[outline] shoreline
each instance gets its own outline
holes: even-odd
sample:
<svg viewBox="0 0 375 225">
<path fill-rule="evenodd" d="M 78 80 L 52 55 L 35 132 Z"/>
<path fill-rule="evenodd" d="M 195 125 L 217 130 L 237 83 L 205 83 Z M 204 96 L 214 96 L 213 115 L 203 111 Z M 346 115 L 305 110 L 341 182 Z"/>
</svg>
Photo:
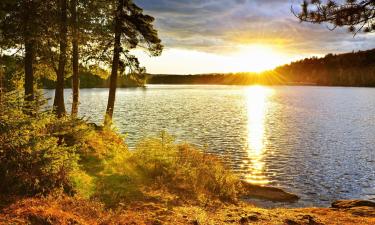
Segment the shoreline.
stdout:
<svg viewBox="0 0 375 225">
<path fill-rule="evenodd" d="M 316 84 L 300 83 L 278 84 L 255 84 L 257 83 L 247 85 L 235 84 L 203 84 L 205 83 L 199 84 L 200 83 L 192 84 L 187 83 L 185 84 L 181 83 L 179 84 L 175 84 L 162 83 L 158 84 L 147 84 L 144 86 L 136 87 L 138 86 L 130 87 L 132 86 L 126 87 L 124 87 L 120 86 L 116 88 L 121 89 L 147 89 L 147 86 L 219 86 L 240 87 L 244 87 L 259 86 L 257 85 L 268 87 L 316 87 L 337 88 L 368 88 L 372 89 L 375 88 L 375 86 L 358 86 L 352 85 L 354 86 L 332 85 L 322 85 Z M 102 87 L 98 86 L 100 87 L 81 87 L 80 90 L 97 89 L 109 89 L 109 87 Z M 54 90 L 54 88 L 42 87 L 39 89 L 44 90 Z M 65 87 L 64 90 L 70 90 L 73 88 L 69 87 Z"/>
<path fill-rule="evenodd" d="M 317 225 L 334 225 L 353 224 L 370 225 L 375 224 L 375 202 L 356 200 L 350 200 L 333 202 L 332 207 L 320 208 L 298 208 L 294 209 L 284 208 L 267 209 L 244 203 L 228 204 L 213 202 L 204 205 L 200 204 L 194 204 L 187 202 L 181 202 L 175 199 L 152 199 L 130 203 L 115 210 L 106 210 L 100 203 L 73 197 L 61 196 L 56 197 L 51 196 L 44 198 L 31 198 L 21 199 L 10 205 L 0 210 L 0 224 L 41 224 L 45 225 L 60 224 L 77 224 L 81 225 L 88 224 L 150 224 L 154 225 L 169 224 L 179 225 L 186 224 L 257 224 L 304 225 L 308 224 Z"/>
</svg>

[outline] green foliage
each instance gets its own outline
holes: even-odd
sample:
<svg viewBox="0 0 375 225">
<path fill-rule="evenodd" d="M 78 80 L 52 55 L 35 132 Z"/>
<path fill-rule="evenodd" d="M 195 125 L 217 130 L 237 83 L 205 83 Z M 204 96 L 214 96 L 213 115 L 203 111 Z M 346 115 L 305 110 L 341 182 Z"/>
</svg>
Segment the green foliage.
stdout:
<svg viewBox="0 0 375 225">
<path fill-rule="evenodd" d="M 205 154 L 188 145 L 181 145 L 179 149 L 177 160 L 175 164 L 175 174 L 172 181 L 172 184 L 183 184 L 186 191 L 190 190 L 193 194 L 204 195 L 211 197 L 217 197 L 221 200 L 228 201 L 236 200 L 238 196 L 240 187 L 241 186 L 239 178 L 228 168 L 224 165 L 222 161 L 213 155 Z"/>
<path fill-rule="evenodd" d="M 120 203 L 125 203 L 150 197 L 150 191 L 166 191 L 183 199 L 196 200 L 219 199 L 225 201 L 236 201 L 240 187 L 240 181 L 218 158 L 201 152 L 188 145 L 179 145 L 175 143 L 174 138 L 164 132 L 158 137 L 147 138 L 139 143 L 134 150 L 129 151 L 121 138 L 113 131 L 104 129 L 96 132 L 86 139 L 86 149 L 93 149 L 81 155 L 81 168 L 87 175 L 80 174 L 80 180 L 77 184 L 77 192 L 87 197 L 98 199 L 111 207 L 116 206 Z"/>
<path fill-rule="evenodd" d="M 166 188 L 170 191 L 181 196 L 186 197 L 199 199 L 210 198 L 219 198 L 220 200 L 231 201 L 237 199 L 240 183 L 238 177 L 233 174 L 230 169 L 225 167 L 221 160 L 214 156 L 203 153 L 191 146 L 186 144 L 182 145 L 175 144 L 173 138 L 163 132 L 160 138 L 150 138 L 145 140 L 138 145 L 131 158 L 131 162 L 134 164 L 135 168 L 146 181 L 151 181 Z"/>
<path fill-rule="evenodd" d="M 24 76 L 22 65 L 22 61 L 23 60 L 18 57 L 14 56 L 0 56 L 0 76 L 3 75 L 0 79 L 3 79 L 3 88 L 4 88 L 9 91 L 17 90 L 21 90 L 23 88 Z"/>
<path fill-rule="evenodd" d="M 132 160 L 137 170 L 144 176 L 154 180 L 158 178 L 171 176 L 173 173 L 175 163 L 178 156 L 178 150 L 177 146 L 173 143 L 174 139 L 170 136 L 164 132 L 162 132 L 159 138 L 149 138 L 142 141 L 137 145 L 136 149 L 133 153 Z"/>
<path fill-rule="evenodd" d="M 81 127 L 74 121 L 68 118 L 58 119 L 49 112 L 25 112 L 22 106 L 27 102 L 23 102 L 17 93 L 7 93 L 4 97 L 1 107 L 0 120 L 0 181 L 0 189 L 2 193 L 8 193 L 25 195 L 46 194 L 57 188 L 61 188 L 68 193 L 73 193 L 73 187 L 69 177 L 71 172 L 78 170 L 78 156 L 76 152 L 79 145 L 69 145 L 64 138 L 74 136 L 80 133 Z"/>
<path fill-rule="evenodd" d="M 29 102 L 24 102 L 22 95 L 15 93 L 7 93 L 1 105 L 0 124 L 0 191 L 7 194 L 24 195 L 49 194 L 57 189 L 89 199 L 97 199 L 111 207 L 118 206 L 119 204 L 150 197 L 150 191 L 162 193 L 164 191 L 184 199 L 194 199 L 200 201 L 210 199 L 218 199 L 228 201 L 232 201 L 237 198 L 240 183 L 237 177 L 214 156 L 202 153 L 191 146 L 176 144 L 174 138 L 163 132 L 160 137 L 148 138 L 142 141 L 137 145 L 135 150 L 129 151 L 122 137 L 109 128 L 104 128 L 88 124 L 81 120 L 68 117 L 56 118 L 51 112 L 43 112 L 37 109 L 43 108 L 40 102 L 31 102 L 32 106 L 24 107 Z"/>
<path fill-rule="evenodd" d="M 3 70 L 4 73 L 3 84 L 7 91 L 22 90 L 24 85 L 24 75 L 22 58 L 15 56 L 5 56 L 0 57 L 0 66 L 6 66 Z M 109 75 L 106 71 L 96 67 L 85 68 L 81 66 L 80 71 L 80 88 L 104 88 L 109 86 L 109 81 L 108 77 Z M 35 67 L 35 90 L 40 88 L 55 89 L 56 76 L 54 71 L 50 71 L 51 68 L 45 64 L 37 64 Z M 118 87 L 139 87 L 144 86 L 147 78 L 145 74 L 139 73 L 132 73 L 130 74 L 123 74 L 118 79 Z M 72 77 L 67 76 L 65 79 L 65 88 L 72 88 Z M 0 69 L 0 76 L 1 74 L 1 67 Z"/>
</svg>

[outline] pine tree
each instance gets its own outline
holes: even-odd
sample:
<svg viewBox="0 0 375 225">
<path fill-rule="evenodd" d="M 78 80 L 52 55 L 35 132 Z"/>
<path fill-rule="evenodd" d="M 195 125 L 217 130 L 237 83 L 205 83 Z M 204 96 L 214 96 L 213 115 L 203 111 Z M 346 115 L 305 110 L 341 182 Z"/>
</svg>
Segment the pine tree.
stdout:
<svg viewBox="0 0 375 225">
<path fill-rule="evenodd" d="M 302 10 L 297 14 L 296 14 L 299 19 L 304 22 L 319 23 L 329 23 L 333 25 L 332 29 L 335 29 L 337 27 L 348 27 L 349 31 L 356 33 L 360 31 L 369 32 L 375 31 L 375 0 L 348 0 L 344 3 L 338 3 L 338 1 L 329 0 L 324 3 L 320 0 L 310 0 L 308 1 L 304 1 L 302 5 L 301 4 Z"/>
<path fill-rule="evenodd" d="M 117 81 L 120 65 L 128 65 L 135 61 L 133 59 L 129 54 L 129 49 L 133 49 L 139 46 L 141 46 L 148 51 L 154 56 L 160 55 L 163 47 L 157 33 L 152 24 L 154 20 L 154 18 L 148 15 L 143 14 L 143 10 L 130 0 L 116 0 L 116 8 L 115 15 L 113 19 L 114 28 L 113 31 L 114 35 L 113 42 L 113 52 L 112 67 L 110 79 L 109 95 L 105 119 L 105 125 L 111 124 L 113 115 L 116 95 Z M 125 63 L 120 61 L 127 61 Z M 123 57 L 121 58 L 121 53 Z"/>
</svg>

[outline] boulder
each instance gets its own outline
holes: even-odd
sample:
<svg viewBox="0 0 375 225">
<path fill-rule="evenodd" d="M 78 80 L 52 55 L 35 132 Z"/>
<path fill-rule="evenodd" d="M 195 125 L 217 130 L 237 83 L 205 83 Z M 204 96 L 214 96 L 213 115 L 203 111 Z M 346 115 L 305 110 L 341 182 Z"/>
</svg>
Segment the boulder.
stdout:
<svg viewBox="0 0 375 225">
<path fill-rule="evenodd" d="M 251 184 L 247 182 L 243 181 L 242 183 L 243 191 L 243 197 L 248 198 L 255 198 L 268 200 L 278 202 L 295 202 L 299 200 L 299 198 L 296 194 L 289 193 L 279 188 L 263 186 Z"/>
<path fill-rule="evenodd" d="M 375 208 L 375 202 L 363 200 L 338 200 L 340 201 L 336 201 L 331 204 L 332 208 L 345 209 L 347 209 L 357 207 L 371 207 Z"/>
</svg>

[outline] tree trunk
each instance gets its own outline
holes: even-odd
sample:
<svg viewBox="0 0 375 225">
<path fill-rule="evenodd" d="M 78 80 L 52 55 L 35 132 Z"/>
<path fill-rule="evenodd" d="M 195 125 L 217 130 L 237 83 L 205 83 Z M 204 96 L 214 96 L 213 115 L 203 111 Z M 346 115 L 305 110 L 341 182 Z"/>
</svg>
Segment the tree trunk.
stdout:
<svg viewBox="0 0 375 225">
<path fill-rule="evenodd" d="M 3 109 L 3 96 L 5 92 L 5 84 L 4 79 L 5 81 L 4 76 L 5 78 L 4 69 L 3 67 L 4 67 L 2 60 L 3 56 L 4 55 L 0 54 L 0 115 L 2 115 Z"/>
<path fill-rule="evenodd" d="M 24 91 L 25 95 L 24 98 L 26 102 L 25 107 L 26 111 L 31 106 L 28 102 L 33 101 L 35 97 L 34 94 L 34 74 L 33 65 L 35 57 L 36 46 L 35 40 L 32 38 L 35 36 L 34 32 L 35 26 L 34 28 L 31 21 L 30 21 L 35 14 L 36 9 L 35 8 L 35 3 L 29 0 L 24 6 L 26 11 L 23 14 L 23 36 L 25 48 L 24 65 L 25 80 L 24 81 Z"/>
<path fill-rule="evenodd" d="M 57 74 L 57 80 L 55 93 L 54 106 L 54 110 L 58 117 L 63 117 L 66 113 L 64 101 L 64 83 L 65 67 L 67 58 L 66 54 L 67 48 L 67 0 L 59 0 L 60 12 L 60 29 L 59 33 L 60 49 L 59 62 Z"/>
<path fill-rule="evenodd" d="M 34 76 L 33 63 L 35 55 L 35 42 L 27 38 L 25 38 L 25 56 L 24 61 L 25 79 L 24 86 L 25 96 L 25 100 L 28 101 L 33 101 L 35 96 L 34 95 L 34 86 L 33 88 L 34 82 Z"/>
<path fill-rule="evenodd" d="M 72 28 L 72 37 L 73 35 L 72 42 L 73 50 L 72 63 L 73 67 L 72 86 L 73 98 L 71 115 L 73 116 L 71 117 L 76 117 L 78 113 L 79 97 L 79 82 L 80 84 L 79 75 L 79 54 L 78 35 L 78 31 L 77 10 L 77 0 L 72 0 L 71 3 Z"/>
<path fill-rule="evenodd" d="M 35 53 L 35 45 L 33 41 L 27 40 L 25 43 L 25 81 L 24 85 L 25 89 L 25 100 L 28 101 L 33 101 L 34 99 L 34 70 L 33 65 Z"/>
<path fill-rule="evenodd" d="M 115 101 L 116 95 L 117 82 L 119 63 L 120 59 L 121 47 L 121 16 L 124 5 L 124 0 L 118 0 L 118 4 L 116 12 L 115 23 L 115 31 L 114 48 L 112 65 L 112 69 L 110 79 L 109 95 L 105 119 L 104 123 L 106 127 L 107 126 L 111 124 L 113 115 Z"/>
</svg>

